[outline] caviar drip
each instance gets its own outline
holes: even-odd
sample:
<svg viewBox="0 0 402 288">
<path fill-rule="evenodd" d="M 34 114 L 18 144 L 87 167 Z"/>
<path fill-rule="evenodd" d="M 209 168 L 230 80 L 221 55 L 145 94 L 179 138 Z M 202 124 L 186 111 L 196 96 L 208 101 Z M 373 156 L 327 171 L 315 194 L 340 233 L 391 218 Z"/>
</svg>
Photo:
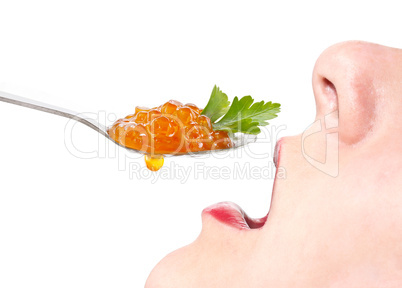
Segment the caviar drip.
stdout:
<svg viewBox="0 0 402 288">
<path fill-rule="evenodd" d="M 214 131 L 212 127 L 210 119 L 206 116 L 201 114 L 202 110 L 193 104 L 183 104 L 175 100 L 171 100 L 162 105 L 151 109 L 143 107 L 136 107 L 134 113 L 116 121 L 108 131 L 110 137 L 120 144 L 126 147 L 147 153 L 145 160 L 148 169 L 155 171 L 159 170 L 163 165 L 163 154 L 179 154 L 202 151 L 220 149 L 224 149 L 233 147 L 233 143 L 225 131 Z"/>
</svg>

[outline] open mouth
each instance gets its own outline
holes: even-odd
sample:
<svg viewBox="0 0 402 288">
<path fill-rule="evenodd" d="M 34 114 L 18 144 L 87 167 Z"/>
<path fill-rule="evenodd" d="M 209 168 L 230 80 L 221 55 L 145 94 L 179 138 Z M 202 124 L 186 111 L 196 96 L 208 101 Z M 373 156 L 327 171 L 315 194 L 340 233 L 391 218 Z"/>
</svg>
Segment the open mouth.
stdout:
<svg viewBox="0 0 402 288">
<path fill-rule="evenodd" d="M 252 218 L 247 215 L 238 205 L 232 202 L 221 202 L 210 206 L 204 209 L 202 213 L 207 214 L 213 217 L 220 222 L 234 228 L 241 229 L 257 229 L 263 227 L 268 217 L 268 214 L 261 218 Z M 280 139 L 276 144 L 275 148 L 274 157 L 274 163 L 277 168 L 279 164 L 280 155 L 280 151 L 282 139 Z"/>
</svg>

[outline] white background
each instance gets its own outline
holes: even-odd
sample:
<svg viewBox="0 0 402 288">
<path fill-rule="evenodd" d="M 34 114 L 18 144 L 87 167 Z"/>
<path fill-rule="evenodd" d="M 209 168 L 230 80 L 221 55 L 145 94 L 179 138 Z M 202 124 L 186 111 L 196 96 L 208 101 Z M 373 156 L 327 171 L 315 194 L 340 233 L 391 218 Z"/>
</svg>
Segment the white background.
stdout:
<svg viewBox="0 0 402 288">
<path fill-rule="evenodd" d="M 135 106 L 157 106 L 171 99 L 205 105 L 215 83 L 231 97 L 251 94 L 256 100 L 271 100 L 282 104 L 282 111 L 271 127 L 285 125 L 287 129 L 272 138 L 300 133 L 313 121 L 315 109 L 311 86 L 311 75 L 315 60 L 326 47 L 344 40 L 364 40 L 402 48 L 402 20 L 397 1 L 186 1 L 2 1 L 0 5 L 0 89 L 81 112 L 91 112 L 120 117 L 133 113 Z M 240 155 L 234 154 L 222 159 L 212 156 L 203 159 L 184 157 L 165 159 L 165 179 L 150 178 L 144 167 L 143 159 L 105 141 L 93 130 L 80 124 L 74 125 L 71 137 L 64 133 L 68 119 L 0 102 L 1 137 L 0 150 L 0 287 L 142 287 L 150 271 L 164 255 L 195 240 L 201 228 L 200 213 L 208 205 L 225 200 L 237 202 L 253 217 L 262 217 L 268 212 L 273 181 L 272 175 L 258 175 L 258 171 L 273 172 L 271 159 L 274 143 L 263 142 L 250 146 L 256 156 L 244 150 Z M 207 170 L 214 166 L 234 172 L 236 165 L 257 169 L 257 175 L 244 177 L 207 174 Z M 187 180 L 180 179 L 174 172 L 178 166 L 191 170 Z M 87 157 L 80 157 L 64 143 L 70 141 Z"/>
</svg>

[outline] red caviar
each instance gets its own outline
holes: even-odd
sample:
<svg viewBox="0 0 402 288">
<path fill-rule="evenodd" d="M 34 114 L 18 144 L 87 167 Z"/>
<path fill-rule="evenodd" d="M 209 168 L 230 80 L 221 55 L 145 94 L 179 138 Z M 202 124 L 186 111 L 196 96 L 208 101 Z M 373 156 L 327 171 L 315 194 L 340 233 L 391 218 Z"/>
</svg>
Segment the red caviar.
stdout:
<svg viewBox="0 0 402 288">
<path fill-rule="evenodd" d="M 210 119 L 206 116 L 201 114 L 202 110 L 193 104 L 183 104 L 175 100 L 171 100 L 160 106 L 151 109 L 143 107 L 136 107 L 134 113 L 116 121 L 108 132 L 111 138 L 122 145 L 133 149 L 142 151 L 152 155 L 171 154 L 175 154 L 227 148 L 233 147 L 233 144 L 226 131 L 213 131 Z"/>
</svg>

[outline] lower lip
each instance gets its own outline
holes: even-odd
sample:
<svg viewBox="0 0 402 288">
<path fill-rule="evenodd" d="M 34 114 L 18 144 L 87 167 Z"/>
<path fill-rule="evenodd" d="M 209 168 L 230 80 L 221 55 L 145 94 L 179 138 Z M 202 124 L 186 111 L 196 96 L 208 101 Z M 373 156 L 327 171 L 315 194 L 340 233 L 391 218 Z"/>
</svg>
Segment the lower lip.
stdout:
<svg viewBox="0 0 402 288">
<path fill-rule="evenodd" d="M 229 202 L 223 202 L 210 206 L 203 210 L 203 214 L 207 214 L 213 217 L 220 222 L 231 227 L 242 230 L 257 229 L 262 227 L 266 223 L 267 216 L 259 219 L 254 219 L 247 216 L 241 208 L 237 205 L 233 203 Z"/>
</svg>

